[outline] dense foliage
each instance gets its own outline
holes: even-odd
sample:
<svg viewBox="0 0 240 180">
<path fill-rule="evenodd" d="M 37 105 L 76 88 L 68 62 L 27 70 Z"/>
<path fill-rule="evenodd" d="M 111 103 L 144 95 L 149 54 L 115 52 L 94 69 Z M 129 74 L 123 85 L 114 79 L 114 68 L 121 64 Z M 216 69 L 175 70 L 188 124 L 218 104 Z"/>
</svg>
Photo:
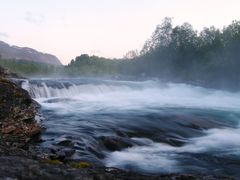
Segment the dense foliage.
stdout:
<svg viewBox="0 0 240 180">
<path fill-rule="evenodd" d="M 108 59 L 100 57 L 94 56 L 90 56 L 86 54 L 83 54 L 83 55 L 76 57 L 76 59 L 71 61 L 71 63 L 64 68 L 64 72 L 66 75 L 75 76 L 101 76 L 116 75 L 120 72 L 118 71 L 120 60 L 112 59 Z"/>
<path fill-rule="evenodd" d="M 199 82 L 215 86 L 232 86 L 239 87 L 240 78 L 239 74 L 240 60 L 240 21 L 234 21 L 229 26 L 225 27 L 221 30 L 214 27 L 206 28 L 199 33 L 193 29 L 193 28 L 190 24 L 186 23 L 180 26 L 173 27 L 172 22 L 170 18 L 166 18 L 162 24 L 157 26 L 157 27 L 151 38 L 145 43 L 140 56 L 136 58 L 137 64 L 140 71 L 139 73 L 144 73 L 150 76 L 155 76 L 172 80 L 187 82 Z"/>
<path fill-rule="evenodd" d="M 29 77 L 38 76 L 47 76 L 61 74 L 59 73 L 63 70 L 62 66 L 47 64 L 43 63 L 39 63 L 31 61 L 20 60 L 8 59 L 4 59 L 0 58 L 0 66 L 4 67 L 4 68 L 8 69 L 12 72 L 16 73 L 21 76 L 31 76 Z"/>
</svg>

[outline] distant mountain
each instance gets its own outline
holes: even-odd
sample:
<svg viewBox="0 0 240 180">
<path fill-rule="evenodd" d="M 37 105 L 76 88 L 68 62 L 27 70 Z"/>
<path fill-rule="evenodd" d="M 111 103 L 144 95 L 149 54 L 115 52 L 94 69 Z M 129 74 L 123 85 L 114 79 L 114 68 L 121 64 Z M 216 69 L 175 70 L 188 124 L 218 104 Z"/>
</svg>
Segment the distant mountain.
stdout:
<svg viewBox="0 0 240 180">
<path fill-rule="evenodd" d="M 2 41 L 0 41 L 0 57 L 7 59 L 25 60 L 38 62 L 52 64 L 57 65 L 61 65 L 61 63 L 59 59 L 55 56 L 50 54 L 43 53 L 33 49 L 26 47 L 11 46 L 8 44 Z"/>
</svg>

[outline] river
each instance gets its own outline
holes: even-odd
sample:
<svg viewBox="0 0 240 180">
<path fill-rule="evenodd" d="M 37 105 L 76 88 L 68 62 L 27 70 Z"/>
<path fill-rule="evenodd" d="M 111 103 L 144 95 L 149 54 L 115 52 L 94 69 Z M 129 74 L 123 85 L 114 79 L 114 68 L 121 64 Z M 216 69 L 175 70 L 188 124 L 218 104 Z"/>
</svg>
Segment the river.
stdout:
<svg viewBox="0 0 240 180">
<path fill-rule="evenodd" d="M 42 135 L 43 141 L 38 146 L 49 148 L 60 148 L 75 151 L 67 158 L 87 161 L 106 166 L 113 167 L 149 174 L 182 173 L 202 173 L 220 175 L 234 175 L 240 177 L 240 130 L 239 126 L 240 116 L 240 93 L 235 93 L 199 87 L 185 84 L 163 83 L 157 80 L 141 81 L 120 81 L 80 78 L 78 79 L 36 79 L 26 80 L 22 83 L 22 87 L 29 91 L 32 97 L 41 104 L 41 112 L 44 118 L 42 122 L 46 129 Z"/>
</svg>

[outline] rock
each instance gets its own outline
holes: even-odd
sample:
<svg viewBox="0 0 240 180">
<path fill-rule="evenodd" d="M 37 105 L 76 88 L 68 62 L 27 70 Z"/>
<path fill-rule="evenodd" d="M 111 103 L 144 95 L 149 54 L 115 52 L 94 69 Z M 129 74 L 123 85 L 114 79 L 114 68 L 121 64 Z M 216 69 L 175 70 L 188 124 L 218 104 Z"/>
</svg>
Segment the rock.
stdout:
<svg viewBox="0 0 240 180">
<path fill-rule="evenodd" d="M 41 132 L 41 127 L 37 124 L 35 120 L 36 110 L 36 105 L 29 95 L 28 92 L 19 87 L 10 81 L 4 78 L 0 78 L 0 134 L 1 142 L 10 146 L 21 147 L 26 145 L 26 143 L 30 141 L 33 136 Z"/>
<path fill-rule="evenodd" d="M 234 177 L 220 177 L 208 175 L 209 176 L 203 175 L 177 174 L 161 175 L 143 175 L 131 172 L 128 172 L 114 168 L 95 167 L 91 167 L 88 163 L 84 162 L 65 164 L 60 161 L 42 161 L 42 162 L 27 158 L 23 158 L 18 156 L 5 156 L 0 158 L 0 179 L 37 179 L 35 180 L 46 179 L 50 180 L 54 179 L 63 180 L 67 179 L 80 180 L 146 180 L 144 179 L 153 180 L 234 180 Z"/>
<path fill-rule="evenodd" d="M 130 139 L 120 137 L 108 136 L 102 136 L 101 138 L 100 136 L 100 141 L 107 150 L 113 151 L 117 151 L 121 150 L 125 148 L 131 147 L 134 145 L 128 140 Z"/>
<path fill-rule="evenodd" d="M 3 127 L 2 132 L 2 134 L 8 134 L 14 131 L 15 129 L 16 131 L 16 127 L 12 125 L 5 127 Z"/>
<path fill-rule="evenodd" d="M 64 139 L 66 140 L 63 140 L 57 143 L 57 145 L 61 146 L 72 147 L 74 146 L 74 142 L 73 142 L 70 140 Z"/>
<path fill-rule="evenodd" d="M 90 168 L 91 166 L 91 164 L 87 162 L 71 162 L 70 165 L 71 167 L 76 168 Z"/>
</svg>

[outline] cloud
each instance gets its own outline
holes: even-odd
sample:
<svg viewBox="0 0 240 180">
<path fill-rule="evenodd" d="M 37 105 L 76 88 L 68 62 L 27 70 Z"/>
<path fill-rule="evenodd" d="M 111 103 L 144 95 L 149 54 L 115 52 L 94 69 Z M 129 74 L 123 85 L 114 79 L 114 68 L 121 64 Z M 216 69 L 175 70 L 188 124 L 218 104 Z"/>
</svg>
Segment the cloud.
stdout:
<svg viewBox="0 0 240 180">
<path fill-rule="evenodd" d="M 30 23 L 35 24 L 39 24 L 43 23 L 45 19 L 44 15 L 40 14 L 38 14 L 30 12 L 26 12 L 25 15 L 25 20 Z"/>
<path fill-rule="evenodd" d="M 2 32 L 0 32 L 0 37 L 7 38 L 10 36 L 6 33 Z"/>
</svg>

